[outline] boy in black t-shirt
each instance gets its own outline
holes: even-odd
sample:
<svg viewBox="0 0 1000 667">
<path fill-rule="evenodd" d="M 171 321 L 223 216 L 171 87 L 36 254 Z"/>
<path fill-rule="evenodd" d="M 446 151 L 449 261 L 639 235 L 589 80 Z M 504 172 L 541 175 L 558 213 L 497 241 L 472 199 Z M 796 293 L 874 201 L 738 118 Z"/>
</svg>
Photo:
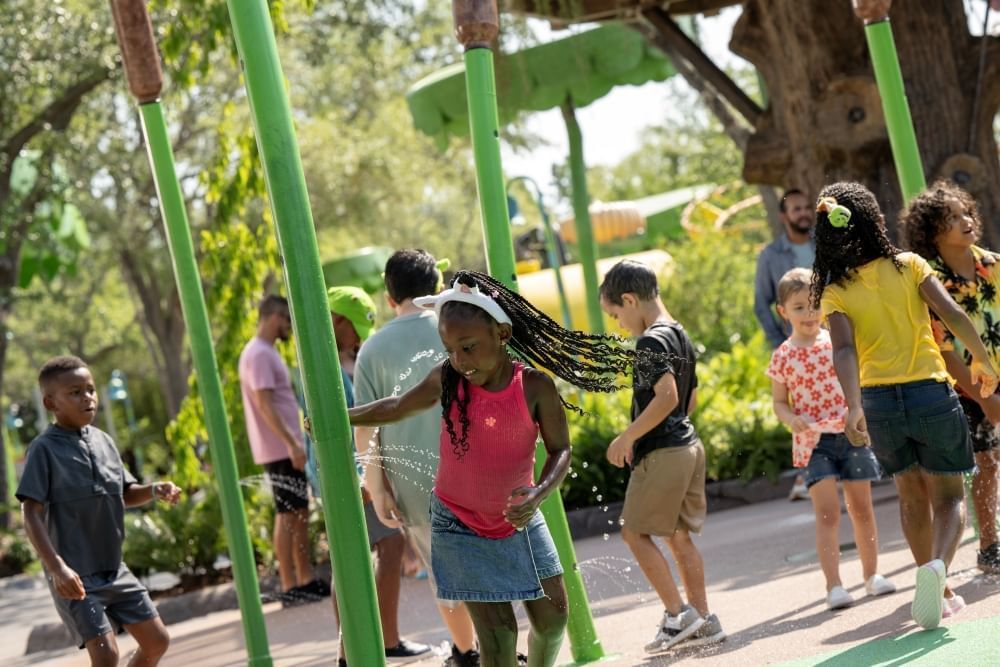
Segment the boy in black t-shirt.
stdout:
<svg viewBox="0 0 1000 667">
<path fill-rule="evenodd" d="M 647 266 L 627 259 L 613 266 L 600 287 L 601 308 L 637 339 L 638 356 L 633 382 L 632 424 L 608 446 L 607 459 L 618 468 L 628 464 L 632 467 L 622 515 L 622 536 L 666 608 L 655 639 L 644 647 L 649 654 L 664 651 L 684 641 L 686 646 L 711 644 L 726 638 L 716 615 L 709 612 L 705 588 L 703 561 L 689 534 L 700 532 L 706 514 L 704 449 L 688 416 L 696 404 L 695 350 L 683 327 L 671 317 L 659 297 L 656 274 Z M 688 601 L 685 605 L 666 560 L 652 536 L 664 537 L 677 564 Z"/>
<path fill-rule="evenodd" d="M 106 433 L 91 426 L 98 407 L 97 391 L 89 369 L 78 357 L 66 356 L 51 359 L 40 369 L 39 380 L 46 408 L 53 413 L 54 421 L 29 447 L 26 465 L 16 495 L 22 504 L 26 533 L 43 564 L 57 611 L 80 645 L 88 650 L 92 665 L 117 665 L 120 660 L 111 622 L 124 627 L 137 641 L 138 649 L 129 664 L 156 665 L 167 649 L 170 638 L 146 590 L 122 561 L 122 544 L 124 536 L 124 510 L 156 499 L 175 505 L 181 490 L 169 481 L 141 484 L 124 468 L 114 442 Z"/>
</svg>

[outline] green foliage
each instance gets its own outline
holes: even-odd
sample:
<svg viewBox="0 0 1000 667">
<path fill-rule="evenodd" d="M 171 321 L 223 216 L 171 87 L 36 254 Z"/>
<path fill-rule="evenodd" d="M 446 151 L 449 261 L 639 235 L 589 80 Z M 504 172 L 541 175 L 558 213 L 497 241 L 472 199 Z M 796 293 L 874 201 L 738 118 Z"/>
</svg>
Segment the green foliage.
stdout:
<svg viewBox="0 0 1000 667">
<path fill-rule="evenodd" d="M 573 447 L 571 469 L 561 488 L 564 503 L 567 510 L 623 500 L 628 476 L 627 471 L 612 466 L 605 457 L 607 447 L 614 438 L 627 428 L 630 422 L 631 392 L 621 391 L 614 394 L 584 394 L 580 400 L 570 398 L 586 412 L 585 416 L 569 412 L 570 441 Z"/>
<path fill-rule="evenodd" d="M 771 399 L 770 379 L 765 375 L 771 354 L 762 332 L 757 332 L 747 341 L 736 341 L 730 351 L 719 353 L 698 365 L 698 407 L 691 417 L 706 448 L 706 475 L 712 479 L 751 479 L 760 475 L 775 476 L 791 462 L 791 437 L 774 415 Z"/>
<path fill-rule="evenodd" d="M 12 576 L 38 567 L 34 552 L 27 539 L 23 535 L 21 530 L 15 531 L 0 531 L 0 577 Z"/>
</svg>

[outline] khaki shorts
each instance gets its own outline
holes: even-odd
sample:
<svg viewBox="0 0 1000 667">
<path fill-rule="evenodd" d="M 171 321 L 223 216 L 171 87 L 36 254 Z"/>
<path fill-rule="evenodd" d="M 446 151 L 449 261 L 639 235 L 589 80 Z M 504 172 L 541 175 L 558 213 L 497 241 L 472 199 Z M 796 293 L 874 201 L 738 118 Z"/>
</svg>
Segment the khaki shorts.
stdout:
<svg viewBox="0 0 1000 667">
<path fill-rule="evenodd" d="M 705 478 L 705 454 L 702 442 L 698 441 L 689 446 L 661 448 L 647 454 L 632 471 L 626 493 L 622 515 L 622 525 L 634 533 L 670 537 L 678 529 L 700 534 L 706 513 Z"/>
</svg>

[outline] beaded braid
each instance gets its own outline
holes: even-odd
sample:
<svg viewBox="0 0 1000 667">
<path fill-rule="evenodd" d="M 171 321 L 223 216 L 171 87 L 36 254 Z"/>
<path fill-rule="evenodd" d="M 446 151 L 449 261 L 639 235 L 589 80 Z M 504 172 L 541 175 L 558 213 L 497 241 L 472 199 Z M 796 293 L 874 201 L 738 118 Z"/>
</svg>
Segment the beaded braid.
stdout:
<svg viewBox="0 0 1000 667">
<path fill-rule="evenodd" d="M 827 186 L 820 192 L 819 199 L 832 196 L 839 205 L 847 207 L 852 213 L 847 227 L 836 227 L 831 224 L 825 212 L 818 212 L 815 232 L 816 252 L 811 288 L 811 301 L 814 308 L 819 310 L 822 295 L 827 285 L 844 284 L 852 279 L 852 274 L 856 268 L 879 258 L 890 258 L 897 270 L 902 271 L 902 264 L 896 256 L 902 251 L 891 243 L 881 221 L 882 214 L 873 194 L 863 184 L 851 182 L 839 182 Z"/>
</svg>

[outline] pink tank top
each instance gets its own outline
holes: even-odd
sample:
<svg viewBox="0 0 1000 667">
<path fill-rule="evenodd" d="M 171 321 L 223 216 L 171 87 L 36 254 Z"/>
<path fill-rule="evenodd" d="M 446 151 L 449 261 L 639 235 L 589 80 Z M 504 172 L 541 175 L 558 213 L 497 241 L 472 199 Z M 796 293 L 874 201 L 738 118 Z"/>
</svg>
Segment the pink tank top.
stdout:
<svg viewBox="0 0 1000 667">
<path fill-rule="evenodd" d="M 524 395 L 523 364 L 515 362 L 512 380 L 506 388 L 495 393 L 467 383 L 462 384 L 472 392 L 467 411 L 469 420 L 468 449 L 462 458 L 457 458 L 443 418 L 440 441 L 440 461 L 435 482 L 435 494 L 466 526 L 480 536 L 496 539 L 508 537 L 516 530 L 503 516 L 510 494 L 515 488 L 534 485 L 534 456 L 539 429 L 530 412 Z M 461 437 L 462 431 L 457 404 L 453 403 L 450 415 L 457 437 Z"/>
</svg>

